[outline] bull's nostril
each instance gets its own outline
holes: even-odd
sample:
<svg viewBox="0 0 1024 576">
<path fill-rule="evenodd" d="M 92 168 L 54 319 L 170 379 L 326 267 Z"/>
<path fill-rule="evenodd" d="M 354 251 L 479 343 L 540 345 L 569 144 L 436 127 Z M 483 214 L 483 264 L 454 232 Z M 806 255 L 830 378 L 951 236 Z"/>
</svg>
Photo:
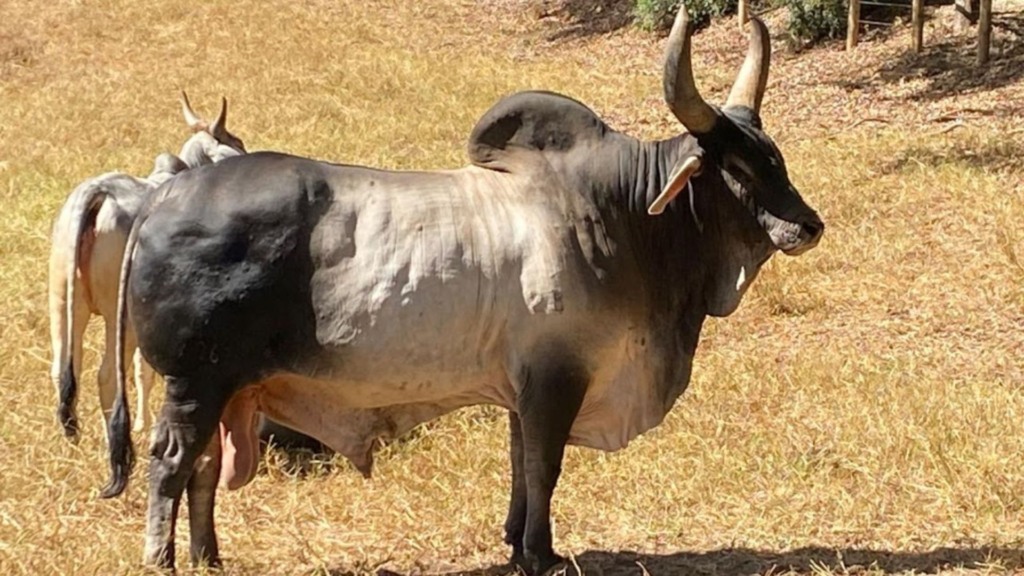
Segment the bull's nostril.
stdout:
<svg viewBox="0 0 1024 576">
<path fill-rule="evenodd" d="M 815 239 L 819 238 L 823 231 L 824 225 L 819 222 L 813 222 L 809 223 L 803 223 L 802 228 L 804 233 L 808 238 Z"/>
</svg>

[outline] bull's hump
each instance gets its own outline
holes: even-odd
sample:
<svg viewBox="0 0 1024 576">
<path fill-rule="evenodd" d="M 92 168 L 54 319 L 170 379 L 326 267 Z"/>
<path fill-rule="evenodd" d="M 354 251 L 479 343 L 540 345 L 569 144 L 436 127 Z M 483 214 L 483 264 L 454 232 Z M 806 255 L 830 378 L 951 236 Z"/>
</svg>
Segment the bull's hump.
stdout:
<svg viewBox="0 0 1024 576">
<path fill-rule="evenodd" d="M 525 91 L 510 95 L 500 100 L 483 115 L 471 132 L 468 145 L 468 154 L 472 163 L 482 167 L 506 170 L 515 155 L 532 152 L 569 152 L 576 147 L 601 140 L 611 129 L 589 108 L 578 101 L 563 95 L 542 91 Z"/>
</svg>

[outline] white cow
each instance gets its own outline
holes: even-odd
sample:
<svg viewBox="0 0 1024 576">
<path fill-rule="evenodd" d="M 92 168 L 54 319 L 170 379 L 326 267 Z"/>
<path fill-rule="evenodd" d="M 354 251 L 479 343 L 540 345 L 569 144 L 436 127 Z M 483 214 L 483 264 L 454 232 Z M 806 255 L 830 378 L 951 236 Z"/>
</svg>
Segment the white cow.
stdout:
<svg viewBox="0 0 1024 576">
<path fill-rule="evenodd" d="M 226 130 L 227 103 L 223 98 L 220 114 L 211 125 L 192 110 L 187 96 L 183 91 L 181 103 L 184 117 L 193 134 L 182 147 L 178 156 L 165 152 L 156 157 L 153 170 L 145 179 L 120 172 L 109 172 L 80 183 L 68 197 L 54 222 L 49 267 L 49 302 L 52 354 L 51 377 L 59 398 L 57 415 L 67 437 L 76 438 L 79 428 L 76 407 L 77 382 L 80 377 L 84 334 L 89 320 L 96 314 L 102 316 L 105 326 L 105 345 L 98 377 L 100 400 L 105 420 L 109 418 L 115 394 L 115 351 L 116 303 L 119 273 L 127 237 L 133 222 L 149 192 L 182 171 L 245 153 L 244 143 Z M 135 431 L 140 431 L 149 426 L 148 396 L 154 381 L 153 371 L 136 351 L 134 359 L 138 411 L 143 416 L 136 422 Z M 129 334 L 126 350 L 134 350 L 134 334 Z"/>
</svg>

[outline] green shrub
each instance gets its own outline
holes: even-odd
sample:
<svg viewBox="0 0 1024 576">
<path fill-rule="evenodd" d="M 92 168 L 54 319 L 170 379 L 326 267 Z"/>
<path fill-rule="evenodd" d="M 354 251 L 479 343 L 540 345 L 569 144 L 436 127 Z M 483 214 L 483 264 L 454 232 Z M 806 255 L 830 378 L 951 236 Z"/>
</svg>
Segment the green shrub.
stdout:
<svg viewBox="0 0 1024 576">
<path fill-rule="evenodd" d="M 815 42 L 822 39 L 840 37 L 845 34 L 848 0 L 769 0 L 765 1 L 753 0 L 752 5 L 770 5 L 787 7 L 789 11 L 788 31 L 795 38 L 804 42 Z M 637 24 L 642 28 L 649 31 L 663 31 L 669 29 L 680 4 L 680 0 L 635 0 L 634 13 Z M 687 9 L 697 28 L 706 25 L 712 18 L 735 13 L 738 5 L 738 0 L 687 0 Z M 862 10 L 862 16 L 868 11 L 865 6 Z"/>
<path fill-rule="evenodd" d="M 826 38 L 835 38 L 845 35 L 848 6 L 846 0 L 781 0 L 781 4 L 789 9 L 788 32 L 798 39 L 807 42 L 813 42 Z"/>
<path fill-rule="evenodd" d="M 639 26 L 646 30 L 665 30 L 670 29 L 681 0 L 636 0 L 635 9 L 635 17 Z M 689 15 L 696 27 L 704 26 L 714 17 L 735 13 L 739 0 L 688 0 L 686 4 Z"/>
</svg>

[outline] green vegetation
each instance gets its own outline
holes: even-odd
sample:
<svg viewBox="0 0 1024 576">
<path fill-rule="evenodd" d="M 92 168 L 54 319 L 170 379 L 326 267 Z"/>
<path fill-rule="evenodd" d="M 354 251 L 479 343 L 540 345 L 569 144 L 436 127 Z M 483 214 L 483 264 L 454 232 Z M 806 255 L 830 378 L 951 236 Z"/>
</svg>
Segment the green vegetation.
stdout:
<svg viewBox="0 0 1024 576">
<path fill-rule="evenodd" d="M 769 0 L 765 4 L 773 3 L 789 9 L 788 31 L 796 38 L 805 42 L 812 42 L 826 38 L 840 37 L 845 33 L 847 2 L 843 0 Z M 672 20 L 681 0 L 635 0 L 635 14 L 637 25 L 646 30 L 665 30 L 671 27 Z M 689 0 L 686 5 L 697 27 L 706 25 L 711 19 L 736 12 L 738 4 L 737 0 Z"/>
<path fill-rule="evenodd" d="M 671 27 L 672 22 L 681 0 L 636 0 L 635 12 L 637 24 L 645 30 L 665 30 Z M 705 25 L 713 18 L 736 12 L 738 4 L 737 0 L 689 0 L 686 5 L 689 14 L 696 27 Z"/>
<path fill-rule="evenodd" d="M 843 36 L 846 32 L 848 4 L 845 0 L 779 0 L 781 4 L 789 9 L 788 31 L 796 38 L 806 42 L 812 42 L 826 38 L 835 38 Z"/>
</svg>

